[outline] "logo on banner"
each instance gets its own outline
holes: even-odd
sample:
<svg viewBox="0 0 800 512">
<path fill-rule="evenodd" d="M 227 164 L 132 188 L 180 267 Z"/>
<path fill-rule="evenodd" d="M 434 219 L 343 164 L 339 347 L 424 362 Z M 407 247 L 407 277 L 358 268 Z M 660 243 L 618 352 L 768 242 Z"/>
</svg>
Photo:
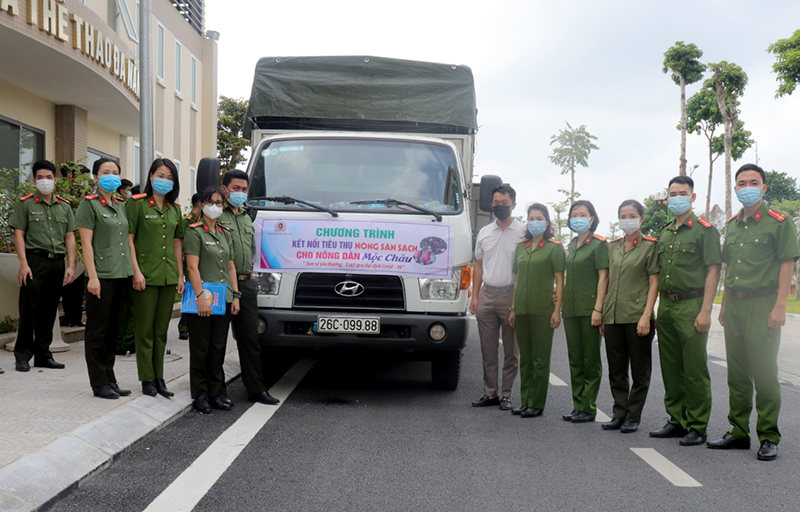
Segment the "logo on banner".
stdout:
<svg viewBox="0 0 800 512">
<path fill-rule="evenodd" d="M 279 232 L 283 232 L 287 231 L 287 227 L 285 223 L 283 222 L 277 222 L 274 227 L 274 231 Z"/>
</svg>

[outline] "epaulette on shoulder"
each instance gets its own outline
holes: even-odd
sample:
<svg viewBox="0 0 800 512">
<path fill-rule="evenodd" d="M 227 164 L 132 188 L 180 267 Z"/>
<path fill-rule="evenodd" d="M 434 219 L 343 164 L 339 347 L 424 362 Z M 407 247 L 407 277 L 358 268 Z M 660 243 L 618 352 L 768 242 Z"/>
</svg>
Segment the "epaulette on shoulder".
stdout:
<svg viewBox="0 0 800 512">
<path fill-rule="evenodd" d="M 657 242 L 658 240 L 658 238 L 650 236 L 645 236 L 647 235 L 641 237 L 643 238 L 641 239 L 646 240 L 652 242 Z"/>
<path fill-rule="evenodd" d="M 33 197 L 33 194 L 29 194 L 21 197 L 19 197 L 19 201 L 24 201 L 28 199 Z"/>
<path fill-rule="evenodd" d="M 560 240 L 552 238 L 551 237 L 548 241 L 555 244 L 561 245 L 563 243 Z"/>
<path fill-rule="evenodd" d="M 779 222 L 783 222 L 786 218 L 786 215 L 783 214 L 773 209 L 770 209 L 767 214 L 774 218 Z"/>
<path fill-rule="evenodd" d="M 173 204 L 179 207 L 181 207 L 181 204 L 177 202 L 174 202 Z"/>
<path fill-rule="evenodd" d="M 98 198 L 100 196 L 97 194 L 91 194 L 93 195 L 88 195 L 83 198 L 89 200 L 90 200 Z"/>
<path fill-rule="evenodd" d="M 739 214 L 739 212 L 738 212 L 735 214 L 726 221 L 726 224 L 729 223 L 735 219 L 736 219 Z"/>
<path fill-rule="evenodd" d="M 602 241 L 606 241 L 608 240 L 604 237 L 598 234 L 595 233 L 591 236 L 596 239 Z"/>
<path fill-rule="evenodd" d="M 66 203 L 71 205 L 71 202 L 68 200 L 60 196 L 56 196 L 59 200 L 64 201 Z"/>
<path fill-rule="evenodd" d="M 187 227 L 195 228 L 199 227 L 203 225 L 203 222 L 198 222 L 196 223 L 191 224 Z"/>
<path fill-rule="evenodd" d="M 623 237 L 620 237 L 616 238 L 610 241 L 610 243 L 614 243 L 619 241 L 622 240 Z"/>
<path fill-rule="evenodd" d="M 131 199 L 137 200 L 140 199 L 147 197 L 147 194 L 145 193 L 139 193 L 141 194 L 136 194 L 131 196 Z"/>
<path fill-rule="evenodd" d="M 705 228 L 709 228 L 713 227 L 713 224 L 707 220 L 701 217 L 698 217 L 697 219 L 699 223 L 705 227 Z"/>
<path fill-rule="evenodd" d="M 219 224 L 222 229 L 232 233 L 232 229 L 226 226 Z"/>
</svg>

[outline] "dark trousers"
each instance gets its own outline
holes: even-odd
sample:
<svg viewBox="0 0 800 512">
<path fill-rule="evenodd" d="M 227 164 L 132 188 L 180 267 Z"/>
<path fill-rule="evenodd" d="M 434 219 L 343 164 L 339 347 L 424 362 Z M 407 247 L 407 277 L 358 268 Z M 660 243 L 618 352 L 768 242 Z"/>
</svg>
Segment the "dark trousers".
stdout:
<svg viewBox="0 0 800 512">
<path fill-rule="evenodd" d="M 56 318 L 64 277 L 65 267 L 64 259 L 52 259 L 27 251 L 27 261 L 33 275 L 33 279 L 29 278 L 26 285 L 20 287 L 19 300 L 19 312 L 20 316 L 17 339 L 14 352 L 16 361 L 28 361 L 33 357 L 37 360 L 45 360 L 53 357 L 49 349 L 53 338 L 53 329 Z"/>
<path fill-rule="evenodd" d="M 84 293 L 86 286 L 85 272 L 76 277 L 72 283 L 62 286 L 61 295 L 62 306 L 64 313 L 64 322 L 68 325 L 77 325 L 82 322 L 83 314 L 82 307 L 84 300 Z"/>
<path fill-rule="evenodd" d="M 226 315 L 212 315 L 208 317 L 201 317 L 195 314 L 187 315 L 188 326 L 190 335 L 190 385 L 191 395 L 194 400 L 202 395 L 212 397 L 225 393 L 225 377 L 223 367 L 229 326 L 231 319 L 230 304 L 227 304 Z"/>
<path fill-rule="evenodd" d="M 651 347 L 655 331 L 655 324 L 651 321 L 650 330 L 647 336 L 641 337 L 637 334 L 637 324 L 605 324 L 605 342 L 609 371 L 609 380 L 612 395 L 614 399 L 613 418 L 639 423 L 649 389 L 652 361 Z M 629 369 L 633 384 L 629 384 Z"/>
<path fill-rule="evenodd" d="M 101 289 L 99 298 L 89 292 L 87 299 L 87 319 L 85 331 L 85 356 L 90 383 L 93 388 L 117 382 L 114 373 L 114 368 L 117 336 L 122 318 L 122 313 L 127 307 L 129 301 L 131 285 L 131 277 L 114 279 L 99 279 Z"/>
<path fill-rule="evenodd" d="M 237 315 L 231 316 L 231 325 L 237 343 L 243 383 L 249 395 L 260 393 L 266 390 L 263 380 L 261 361 L 261 349 L 258 337 L 257 327 L 258 319 L 257 291 L 255 282 L 251 280 L 239 281 L 239 290 L 242 294 L 240 301 L 240 309 Z"/>
</svg>

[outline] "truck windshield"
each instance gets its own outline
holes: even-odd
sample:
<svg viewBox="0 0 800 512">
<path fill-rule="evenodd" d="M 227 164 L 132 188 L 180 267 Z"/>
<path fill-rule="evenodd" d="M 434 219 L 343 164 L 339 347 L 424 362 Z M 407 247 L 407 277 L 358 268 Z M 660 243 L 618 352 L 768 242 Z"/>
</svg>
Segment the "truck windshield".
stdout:
<svg viewBox="0 0 800 512">
<path fill-rule="evenodd" d="M 260 147 L 251 175 L 250 204 L 271 209 L 307 209 L 307 206 L 270 201 L 264 197 L 288 196 L 341 211 L 384 211 L 420 213 L 402 205 L 373 203 L 350 204 L 354 201 L 367 201 L 392 198 L 444 214 L 461 212 L 463 200 L 459 184 L 454 152 L 448 146 L 432 143 L 387 140 L 341 139 L 296 139 L 270 142 Z"/>
</svg>

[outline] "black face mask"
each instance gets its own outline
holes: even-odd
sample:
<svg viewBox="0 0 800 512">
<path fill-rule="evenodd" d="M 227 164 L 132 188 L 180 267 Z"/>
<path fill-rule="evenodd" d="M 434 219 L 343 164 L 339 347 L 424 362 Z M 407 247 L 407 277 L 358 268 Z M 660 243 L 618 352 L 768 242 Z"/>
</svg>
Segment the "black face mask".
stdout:
<svg viewBox="0 0 800 512">
<path fill-rule="evenodd" d="M 510 217 L 511 213 L 511 207 L 507 205 L 497 205 L 492 207 L 493 213 L 498 220 L 504 221 Z"/>
</svg>

